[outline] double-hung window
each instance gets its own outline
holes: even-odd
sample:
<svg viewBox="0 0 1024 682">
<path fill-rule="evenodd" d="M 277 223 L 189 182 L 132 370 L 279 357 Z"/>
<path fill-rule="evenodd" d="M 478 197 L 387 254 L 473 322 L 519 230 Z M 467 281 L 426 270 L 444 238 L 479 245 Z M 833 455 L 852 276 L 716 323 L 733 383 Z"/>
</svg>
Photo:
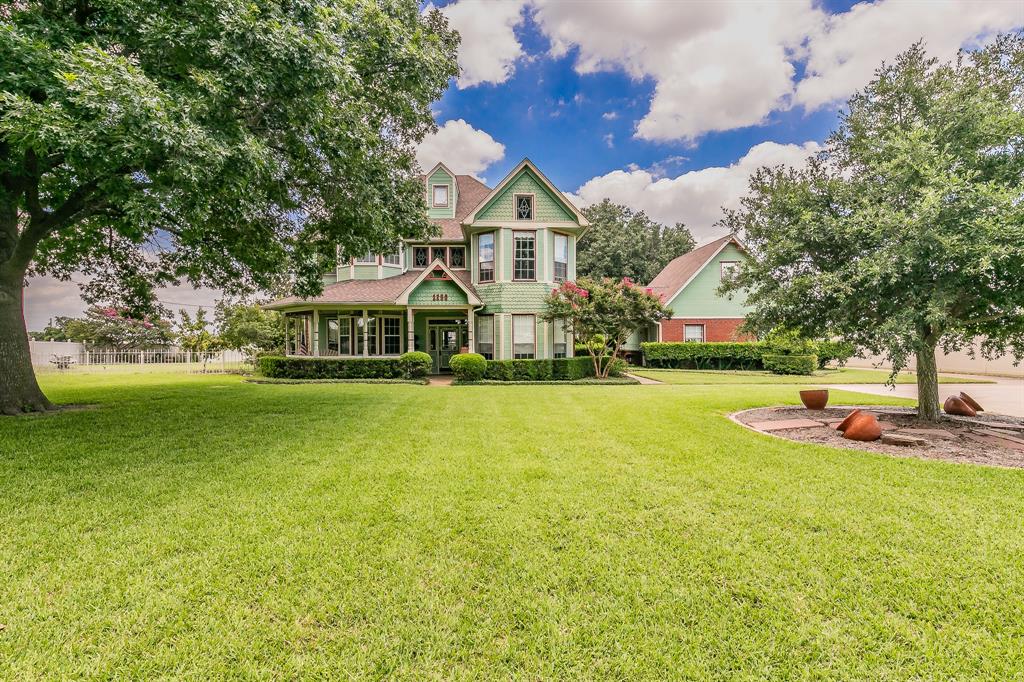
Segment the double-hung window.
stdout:
<svg viewBox="0 0 1024 682">
<path fill-rule="evenodd" d="M 433 207 L 448 207 L 449 201 L 448 197 L 449 195 L 449 187 L 446 185 L 433 185 Z"/>
<path fill-rule="evenodd" d="M 534 232 L 518 232 L 513 232 L 514 250 L 513 279 L 531 281 L 536 280 L 536 238 Z"/>
<path fill-rule="evenodd" d="M 479 282 L 494 282 L 495 278 L 495 235 L 492 231 L 491 233 L 479 234 L 478 244 Z"/>
<path fill-rule="evenodd" d="M 371 252 L 367 252 L 367 253 L 357 259 L 356 258 L 356 263 L 363 264 L 377 264 L 377 256 Z"/>
<path fill-rule="evenodd" d="M 552 349 L 554 358 L 566 358 L 567 354 L 568 340 L 566 331 L 563 320 L 555 320 L 553 323 L 553 347 Z"/>
<path fill-rule="evenodd" d="M 563 282 L 567 279 L 568 271 L 568 256 L 569 240 L 567 235 L 554 233 L 554 281 L 559 283 Z"/>
<path fill-rule="evenodd" d="M 535 319 L 533 315 L 512 315 L 513 359 L 533 359 L 535 355 L 536 330 Z"/>
<path fill-rule="evenodd" d="M 494 315 L 481 315 L 476 317 L 476 338 L 475 340 L 476 352 L 489 360 L 493 359 L 494 343 Z"/>
<path fill-rule="evenodd" d="M 381 318 L 382 324 L 382 353 L 386 355 L 396 355 L 400 353 L 401 343 L 401 325 L 400 318 L 394 317 Z"/>
<path fill-rule="evenodd" d="M 684 327 L 684 341 L 689 342 L 703 342 L 705 337 L 705 326 L 702 324 L 686 324 Z"/>
</svg>

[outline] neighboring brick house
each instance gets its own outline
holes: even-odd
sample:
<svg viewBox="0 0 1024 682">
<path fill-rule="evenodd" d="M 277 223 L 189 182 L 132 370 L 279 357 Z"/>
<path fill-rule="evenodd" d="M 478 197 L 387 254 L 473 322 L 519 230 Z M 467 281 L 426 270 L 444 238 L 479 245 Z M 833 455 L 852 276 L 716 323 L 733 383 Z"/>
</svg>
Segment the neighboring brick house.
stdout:
<svg viewBox="0 0 1024 682">
<path fill-rule="evenodd" d="M 435 372 L 448 371 L 450 357 L 464 348 L 494 359 L 567 357 L 573 355 L 573 344 L 560 324 L 541 321 L 546 296 L 559 281 L 575 279 L 576 242 L 589 225 L 586 217 L 526 158 L 492 189 L 468 175 L 456 175 L 441 162 L 423 177 L 428 216 L 440 229 L 440 236 L 428 241 L 404 241 L 391 254 L 373 254 L 338 262 L 336 269 L 324 275 L 324 293 L 312 299 L 284 298 L 264 307 L 284 312 L 287 319 L 287 351 L 290 355 L 388 357 L 412 350 L 426 351 L 433 359 Z"/>
<path fill-rule="evenodd" d="M 647 340 L 670 341 L 697 341 L 716 342 L 739 340 L 741 336 L 737 330 L 747 313 L 742 294 L 725 297 L 716 292 L 723 278 L 746 257 L 742 244 L 733 236 L 726 236 L 695 248 L 689 252 L 672 260 L 654 279 L 648 286 L 663 297 L 666 307 L 673 311 L 672 319 L 662 322 L 657 330 L 647 330 Z"/>
</svg>

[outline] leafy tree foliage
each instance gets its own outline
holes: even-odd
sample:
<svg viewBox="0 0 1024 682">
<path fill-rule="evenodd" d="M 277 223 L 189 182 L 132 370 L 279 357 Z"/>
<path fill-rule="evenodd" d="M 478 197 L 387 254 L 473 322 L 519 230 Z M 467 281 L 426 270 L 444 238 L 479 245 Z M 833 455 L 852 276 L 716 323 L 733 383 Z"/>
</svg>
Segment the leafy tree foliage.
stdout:
<svg viewBox="0 0 1024 682">
<path fill-rule="evenodd" d="M 175 338 L 171 323 L 166 320 L 144 316 L 140 318 L 134 317 L 127 310 L 109 306 L 90 306 L 82 318 L 59 316 L 40 334 L 38 340 L 79 342 L 98 349 L 125 350 L 140 350 L 163 347 L 174 344 Z"/>
<path fill-rule="evenodd" d="M 179 320 L 175 328 L 177 345 L 182 349 L 205 356 L 223 349 L 224 345 L 220 337 L 210 331 L 210 323 L 207 319 L 206 310 L 200 307 L 193 318 L 185 309 L 179 310 Z"/>
<path fill-rule="evenodd" d="M 637 282 L 649 283 L 669 261 L 692 250 L 695 244 L 692 234 L 681 222 L 669 227 L 651 220 L 643 211 L 635 212 L 623 205 L 613 204 L 609 199 L 581 210 L 592 224 L 577 246 L 577 275 L 596 278 L 625 276 Z"/>
<path fill-rule="evenodd" d="M 219 335 L 225 347 L 242 351 L 253 357 L 262 352 L 283 352 L 285 343 L 285 318 L 279 312 L 263 310 L 260 306 L 254 304 L 236 303 L 222 301 L 217 304 L 215 315 Z"/>
<path fill-rule="evenodd" d="M 606 378 L 613 369 L 622 346 L 634 332 L 641 328 L 671 317 L 671 312 L 663 307 L 661 298 L 650 290 L 637 286 L 628 278 L 619 279 L 582 277 L 576 282 L 566 281 L 546 297 L 547 308 L 541 316 L 544 320 L 562 323 L 573 338 L 584 339 L 602 338 L 606 343 L 586 343 L 587 349 L 594 363 L 595 377 Z"/>
<path fill-rule="evenodd" d="M 748 302 L 756 308 L 747 320 L 754 331 L 784 326 L 811 338 L 838 337 L 891 359 L 895 373 L 916 356 L 920 416 L 931 421 L 939 417 L 935 349 L 961 350 L 979 338 L 985 357 L 1011 351 L 1019 359 L 1024 351 L 1024 38 L 1007 34 L 979 51 L 961 55 L 954 63 L 938 64 L 919 43 L 880 68 L 865 89 L 853 96 L 824 152 L 805 169 L 763 168 L 753 176 L 741 210 L 727 212 L 722 225 L 743 234 L 751 257 L 724 289 L 746 289 Z"/>
<path fill-rule="evenodd" d="M 337 244 L 346 255 L 390 249 L 399 236 L 415 237 L 429 233 L 412 147 L 434 126 L 429 107 L 456 73 L 457 37 L 438 10 L 422 13 L 414 0 L 297 0 L 293 2 L 252 2 L 248 0 L 26 0 L 0 5 L 0 166 L 0 377 L 0 412 L 49 408 L 32 375 L 21 307 L 26 276 L 43 272 L 62 278 L 77 270 L 91 276 L 97 297 L 122 302 L 136 314 L 151 312 L 152 287 L 183 279 L 233 292 L 272 287 L 276 273 L 293 271 L 298 294 L 315 294 L 321 287 L 320 273 L 333 261 Z"/>
</svg>

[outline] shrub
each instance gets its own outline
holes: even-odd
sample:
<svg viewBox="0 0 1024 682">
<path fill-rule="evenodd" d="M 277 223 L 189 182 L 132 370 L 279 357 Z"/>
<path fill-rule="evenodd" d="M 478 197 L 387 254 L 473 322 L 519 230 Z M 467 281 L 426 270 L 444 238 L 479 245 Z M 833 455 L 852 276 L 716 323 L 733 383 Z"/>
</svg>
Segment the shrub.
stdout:
<svg viewBox="0 0 1024 682">
<path fill-rule="evenodd" d="M 816 350 L 815 342 L 801 336 L 796 332 L 777 329 L 769 333 L 764 339 L 765 349 L 765 354 L 780 355 L 808 355 L 815 354 Z"/>
<path fill-rule="evenodd" d="M 520 360 L 494 360 L 486 361 L 485 379 L 495 381 L 570 381 L 594 376 L 593 362 L 589 356 L 568 358 Z"/>
<path fill-rule="evenodd" d="M 849 342 L 841 341 L 819 341 L 817 344 L 816 354 L 818 358 L 819 368 L 823 368 L 830 362 L 836 362 L 841 368 L 855 354 L 856 350 L 855 346 Z"/>
<path fill-rule="evenodd" d="M 776 374 L 809 375 L 818 367 L 818 358 L 814 355 L 783 355 L 765 354 L 762 359 L 765 368 Z"/>
<path fill-rule="evenodd" d="M 762 342 L 644 342 L 641 347 L 647 365 L 653 367 L 693 369 L 746 370 L 762 368 L 761 358 L 767 348 Z"/>
<path fill-rule="evenodd" d="M 474 353 L 467 353 L 453 356 L 450 360 L 449 365 L 455 377 L 461 381 L 478 381 L 484 378 L 487 368 L 487 361 L 482 355 Z"/>
<path fill-rule="evenodd" d="M 427 362 L 424 367 L 421 358 L 414 358 L 407 362 L 404 356 L 400 358 L 352 358 L 263 356 L 258 360 L 260 373 L 265 377 L 288 379 L 395 379 L 422 377 L 429 373 L 430 365 L 429 356 L 424 353 L 408 354 L 427 357 Z"/>
<path fill-rule="evenodd" d="M 432 369 L 433 364 L 431 356 L 427 353 L 418 351 L 410 351 L 400 356 L 399 361 L 407 378 L 420 378 L 428 376 Z"/>
</svg>

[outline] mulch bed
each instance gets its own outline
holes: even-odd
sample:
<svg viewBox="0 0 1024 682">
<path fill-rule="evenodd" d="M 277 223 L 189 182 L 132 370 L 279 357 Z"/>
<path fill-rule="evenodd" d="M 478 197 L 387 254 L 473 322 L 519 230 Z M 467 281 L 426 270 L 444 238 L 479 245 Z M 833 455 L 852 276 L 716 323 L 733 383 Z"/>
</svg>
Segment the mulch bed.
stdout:
<svg viewBox="0 0 1024 682">
<path fill-rule="evenodd" d="M 945 416 L 939 423 L 919 422 L 915 411 L 909 408 L 859 406 L 863 411 L 873 413 L 878 419 L 883 430 L 883 437 L 893 434 L 923 440 L 922 444 L 908 445 L 885 444 L 880 440 L 869 442 L 848 440 L 835 430 L 835 425 L 856 408 L 852 406 L 830 407 L 820 411 L 808 410 L 802 407 L 785 406 L 742 411 L 731 416 L 734 420 L 750 428 L 791 440 L 880 453 L 897 456 L 1020 468 L 1024 468 L 1024 420 L 1005 416 L 981 413 L 975 418 Z M 783 420 L 802 420 L 781 424 L 771 424 Z"/>
</svg>

